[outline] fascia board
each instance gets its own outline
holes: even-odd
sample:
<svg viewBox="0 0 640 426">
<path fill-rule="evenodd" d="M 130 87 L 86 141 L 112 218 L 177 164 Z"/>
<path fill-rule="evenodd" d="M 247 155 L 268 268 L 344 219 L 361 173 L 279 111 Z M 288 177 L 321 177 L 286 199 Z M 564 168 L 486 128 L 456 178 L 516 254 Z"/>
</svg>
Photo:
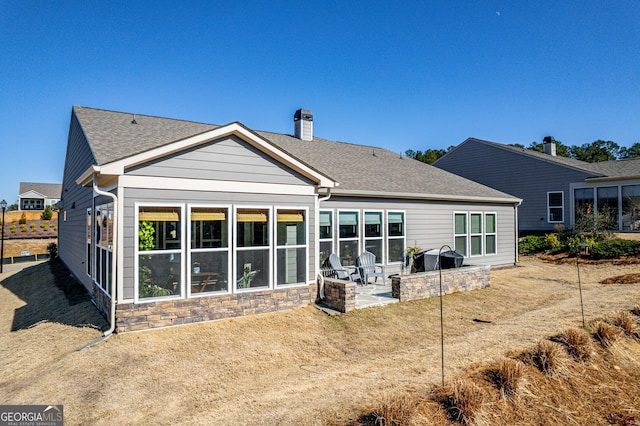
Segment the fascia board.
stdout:
<svg viewBox="0 0 640 426">
<path fill-rule="evenodd" d="M 235 135 L 256 148 L 317 183 L 322 187 L 336 187 L 336 182 L 307 166 L 283 151 L 275 147 L 239 123 L 235 122 L 212 130 L 207 132 L 178 141 L 110 163 L 105 164 L 100 167 L 101 174 L 123 175 L 125 169 L 176 153 L 210 141 L 228 136 Z"/>
</svg>

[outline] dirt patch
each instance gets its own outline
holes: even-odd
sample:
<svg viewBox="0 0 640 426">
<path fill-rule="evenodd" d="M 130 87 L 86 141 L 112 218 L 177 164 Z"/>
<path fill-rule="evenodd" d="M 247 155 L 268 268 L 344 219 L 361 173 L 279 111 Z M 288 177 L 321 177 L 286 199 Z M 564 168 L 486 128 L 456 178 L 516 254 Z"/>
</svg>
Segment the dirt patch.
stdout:
<svg viewBox="0 0 640 426">
<path fill-rule="evenodd" d="M 0 283 L 0 386 L 4 404 L 64 404 L 66 424 L 187 424 L 204 425 L 285 424 L 323 425 L 356 421 L 368 406 L 378 406 L 390 395 L 408 394 L 423 395 L 441 381 L 440 334 L 440 307 L 438 298 L 358 310 L 332 318 L 313 307 L 116 336 L 78 353 L 76 349 L 99 336 L 106 323 L 88 300 L 71 305 L 63 291 L 58 288 L 46 262 L 11 276 L 3 274 Z M 502 359 L 507 351 L 522 351 L 568 327 L 579 327 L 582 323 L 576 264 L 553 264 L 534 258 L 524 258 L 518 267 L 491 271 L 491 288 L 444 296 L 445 380 L 451 380 L 479 363 L 491 363 Z M 600 285 L 605 278 L 638 272 L 638 265 L 580 264 L 585 318 L 589 321 L 640 303 L 640 286 Z M 556 401 L 545 401 L 550 412 L 573 409 Z M 608 395 L 608 387 L 592 383 L 604 395 Z M 599 416 L 586 424 L 607 424 Z M 591 372 L 582 364 L 576 363 L 578 371 Z M 612 414 L 626 415 L 622 408 Z M 567 420 L 558 413 L 557 420 Z"/>
<path fill-rule="evenodd" d="M 620 265 L 635 265 L 640 264 L 640 257 L 624 257 L 617 259 L 592 259 L 588 257 L 581 257 L 577 260 L 576 255 L 565 253 L 560 253 L 558 254 L 542 254 L 531 257 L 536 257 L 546 262 L 557 264 L 574 264 L 578 262 L 581 264 L 597 264 Z"/>
<path fill-rule="evenodd" d="M 617 276 L 612 277 L 605 279 L 600 282 L 602 284 L 633 284 L 640 283 L 640 273 L 631 273 L 633 274 L 628 274 Z"/>
</svg>

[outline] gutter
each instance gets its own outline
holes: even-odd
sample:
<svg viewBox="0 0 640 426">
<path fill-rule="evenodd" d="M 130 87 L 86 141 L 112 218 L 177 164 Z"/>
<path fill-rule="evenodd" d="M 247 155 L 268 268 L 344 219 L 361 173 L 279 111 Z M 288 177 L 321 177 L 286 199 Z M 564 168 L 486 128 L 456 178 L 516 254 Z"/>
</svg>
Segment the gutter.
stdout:
<svg viewBox="0 0 640 426">
<path fill-rule="evenodd" d="M 523 200 L 515 197 L 493 197 L 454 195 L 433 194 L 400 192 L 388 192 L 360 190 L 353 190 L 335 189 L 333 195 L 340 196 L 383 198 L 391 198 L 414 199 L 434 201 L 451 201 L 470 202 L 483 203 L 518 204 Z"/>
<path fill-rule="evenodd" d="M 117 300 L 117 284 L 116 280 L 117 274 L 117 265 L 118 229 L 118 200 L 117 196 L 109 192 L 100 189 L 97 184 L 97 174 L 93 174 L 93 191 L 99 195 L 106 196 L 112 199 L 114 204 L 113 227 L 113 238 L 111 270 L 111 297 L 110 322 L 110 328 L 102 334 L 103 335 L 78 349 L 81 350 L 86 349 L 109 338 L 114 332 L 116 324 L 115 315 Z"/>
</svg>

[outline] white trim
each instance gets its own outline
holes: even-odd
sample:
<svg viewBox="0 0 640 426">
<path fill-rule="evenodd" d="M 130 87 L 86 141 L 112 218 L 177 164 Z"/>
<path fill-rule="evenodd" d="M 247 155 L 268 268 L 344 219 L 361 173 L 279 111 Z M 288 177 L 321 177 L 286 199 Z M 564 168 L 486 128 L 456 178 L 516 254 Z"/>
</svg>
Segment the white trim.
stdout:
<svg viewBox="0 0 640 426">
<path fill-rule="evenodd" d="M 467 230 L 468 240 L 468 257 L 480 257 L 484 255 L 484 233 L 485 229 L 484 216 L 483 212 L 475 211 L 470 211 L 468 217 L 468 226 Z M 472 216 L 480 216 L 480 225 L 482 228 L 480 233 L 472 233 Z M 481 246 L 479 254 L 472 254 L 472 241 L 473 237 L 480 237 Z"/>
<path fill-rule="evenodd" d="M 233 242 L 232 246 L 233 260 L 231 280 L 231 284 L 233 289 L 233 293 L 242 293 L 262 291 L 274 288 L 274 273 L 273 268 L 274 264 L 273 253 L 274 241 L 273 222 L 274 218 L 273 211 L 273 205 L 233 205 Z M 237 227 L 237 209 L 256 209 L 268 211 L 268 246 L 255 246 L 238 248 L 237 240 L 238 236 Z M 237 289 L 237 272 L 238 252 L 247 251 L 254 251 L 257 250 L 268 250 L 268 265 L 270 269 L 269 273 L 267 277 L 268 282 L 266 286 L 254 288 L 242 289 Z"/>
<path fill-rule="evenodd" d="M 547 191 L 546 199 L 547 209 L 547 223 L 564 223 L 565 215 L 565 208 L 564 191 Z M 557 194 L 560 193 L 562 198 L 562 202 L 561 206 L 550 206 L 549 202 L 550 200 L 550 194 Z M 561 208 L 562 212 L 562 220 L 558 221 L 551 221 L 551 208 Z"/>
<path fill-rule="evenodd" d="M 384 209 L 379 210 L 373 209 L 367 209 L 362 211 L 362 222 L 361 226 L 362 230 L 362 248 L 361 252 L 367 251 L 366 247 L 367 241 L 380 241 L 380 245 L 381 253 L 379 258 L 376 258 L 377 262 L 380 263 L 385 264 L 385 256 L 386 252 L 385 248 L 385 234 L 386 236 L 385 227 L 385 213 Z M 380 237 L 366 237 L 366 217 L 367 213 L 380 213 Z"/>
<path fill-rule="evenodd" d="M 342 265 L 345 266 L 351 266 L 355 265 L 355 261 L 357 257 L 361 251 L 361 247 L 360 223 L 356 224 L 356 231 L 358 235 L 356 237 L 342 238 L 340 236 L 340 213 L 345 212 L 356 213 L 357 219 L 359 223 L 361 220 L 361 211 L 358 209 L 350 209 L 337 209 L 336 213 L 336 227 L 334 231 L 336 231 L 336 239 L 337 243 L 336 250 L 337 255 L 342 259 L 341 246 L 341 242 L 345 242 L 350 241 L 357 243 L 358 247 L 354 255 L 353 261 L 353 265 Z"/>
<path fill-rule="evenodd" d="M 274 264 L 273 278 L 274 288 L 282 288 L 308 285 L 309 281 L 309 265 L 310 253 L 309 234 L 308 230 L 309 226 L 309 211 L 308 207 L 298 206 L 290 206 L 276 205 L 274 207 L 273 228 L 273 240 L 274 254 L 273 258 Z M 278 246 L 277 219 L 278 210 L 297 210 L 304 211 L 304 220 L 305 244 L 288 245 Z M 306 248 L 305 263 L 305 274 L 303 282 L 299 282 L 286 284 L 278 284 L 278 249 L 284 249 L 289 248 L 295 249 L 302 248 Z"/>
<path fill-rule="evenodd" d="M 405 251 L 407 247 L 406 239 L 407 233 L 407 215 L 406 210 L 386 210 L 384 220 L 386 235 L 385 241 L 386 245 L 386 254 L 383 262 L 387 265 L 400 264 L 404 261 Z M 389 224 L 388 219 L 389 213 L 403 213 L 403 232 L 402 236 L 390 236 L 388 230 Z M 392 261 L 388 258 L 390 250 L 389 249 L 389 240 L 397 240 L 401 239 L 403 243 L 403 247 L 402 258 L 404 258 L 399 261 Z"/>
<path fill-rule="evenodd" d="M 138 304 L 143 303 L 162 301 L 167 300 L 184 299 L 186 295 L 184 287 L 185 285 L 185 266 L 184 262 L 185 254 L 185 203 L 169 203 L 147 202 L 134 202 L 134 227 L 133 225 L 134 236 L 134 303 Z M 181 237 L 180 249 L 164 250 L 155 250 L 147 252 L 150 254 L 163 254 L 178 253 L 181 257 L 180 277 L 179 286 L 180 289 L 179 294 L 175 295 L 160 297 L 152 297 L 141 299 L 139 297 L 139 238 L 138 230 L 139 222 L 139 213 L 140 207 L 178 207 L 181 211 L 180 219 Z"/>
<path fill-rule="evenodd" d="M 498 216 L 497 212 L 484 212 L 483 218 L 484 226 L 484 230 L 483 228 L 484 233 L 483 237 L 484 247 L 484 256 L 494 256 L 498 254 Z M 486 217 L 489 215 L 493 215 L 495 218 L 495 231 L 491 233 L 487 232 L 487 222 Z M 495 236 L 495 253 L 487 253 L 487 236 Z"/>
<path fill-rule="evenodd" d="M 232 281 L 233 245 L 233 219 L 232 215 L 234 207 L 230 204 L 215 204 L 187 203 L 186 208 L 187 215 L 186 219 L 187 243 L 185 270 L 186 278 L 186 298 L 193 298 L 227 294 L 232 293 Z M 227 209 L 228 218 L 227 221 L 227 248 L 207 248 L 195 249 L 191 247 L 191 242 L 192 238 L 191 231 L 191 213 L 193 208 L 208 208 Z M 192 285 L 191 284 L 192 253 L 209 252 L 224 252 L 225 250 L 228 254 L 227 259 L 227 272 L 228 274 L 226 291 L 194 293 L 191 292 Z"/>
<path fill-rule="evenodd" d="M 194 179 L 140 176 L 124 175 L 119 178 L 121 185 L 128 188 L 161 189 L 184 190 L 213 192 L 242 193 L 276 194 L 299 195 L 316 195 L 315 188 L 310 185 L 297 185 L 275 184 L 252 182 L 246 182 Z"/>
</svg>

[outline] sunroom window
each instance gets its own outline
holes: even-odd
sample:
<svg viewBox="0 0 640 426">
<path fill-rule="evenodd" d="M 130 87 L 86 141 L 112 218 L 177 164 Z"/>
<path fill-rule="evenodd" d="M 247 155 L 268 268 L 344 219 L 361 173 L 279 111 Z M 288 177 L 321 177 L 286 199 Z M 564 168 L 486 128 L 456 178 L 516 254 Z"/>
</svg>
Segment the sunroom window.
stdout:
<svg viewBox="0 0 640 426">
<path fill-rule="evenodd" d="M 236 212 L 236 268 L 235 287 L 240 290 L 245 289 L 268 288 L 270 284 L 270 261 L 271 255 L 270 242 L 270 209 L 255 209 L 239 208 Z"/>
<path fill-rule="evenodd" d="M 497 253 L 497 226 L 496 213 L 485 213 L 485 254 L 490 255 Z"/>
<path fill-rule="evenodd" d="M 388 231 L 387 239 L 388 247 L 387 251 L 388 255 L 388 263 L 403 261 L 405 246 L 405 222 L 404 220 L 405 216 L 404 212 L 393 212 L 391 211 L 387 213 Z"/>
<path fill-rule="evenodd" d="M 467 254 L 467 213 L 454 213 L 454 250 L 461 255 L 466 256 Z"/>
<path fill-rule="evenodd" d="M 190 293 L 200 293 L 227 292 L 230 273 L 229 234 L 229 213 L 228 208 L 200 207 L 192 207 L 190 213 L 191 248 L 190 253 Z"/>
<path fill-rule="evenodd" d="M 298 284 L 306 282 L 307 272 L 307 257 L 306 214 L 306 210 L 299 210 L 279 209 L 276 216 L 277 224 L 276 230 L 277 234 L 277 246 L 276 250 L 277 256 L 277 285 Z"/>
<path fill-rule="evenodd" d="M 143 299 L 160 297 L 181 296 L 182 258 L 182 211 L 180 207 L 161 207 L 147 206 L 138 209 L 138 298 Z"/>
<path fill-rule="evenodd" d="M 333 211 L 320 211 L 319 220 L 320 224 L 319 231 L 319 243 L 320 249 L 319 257 L 320 267 L 325 262 L 333 251 Z"/>
<path fill-rule="evenodd" d="M 483 237 L 483 217 L 482 213 L 470 213 L 470 236 L 471 256 L 481 256 L 483 253 L 482 243 Z"/>
</svg>

